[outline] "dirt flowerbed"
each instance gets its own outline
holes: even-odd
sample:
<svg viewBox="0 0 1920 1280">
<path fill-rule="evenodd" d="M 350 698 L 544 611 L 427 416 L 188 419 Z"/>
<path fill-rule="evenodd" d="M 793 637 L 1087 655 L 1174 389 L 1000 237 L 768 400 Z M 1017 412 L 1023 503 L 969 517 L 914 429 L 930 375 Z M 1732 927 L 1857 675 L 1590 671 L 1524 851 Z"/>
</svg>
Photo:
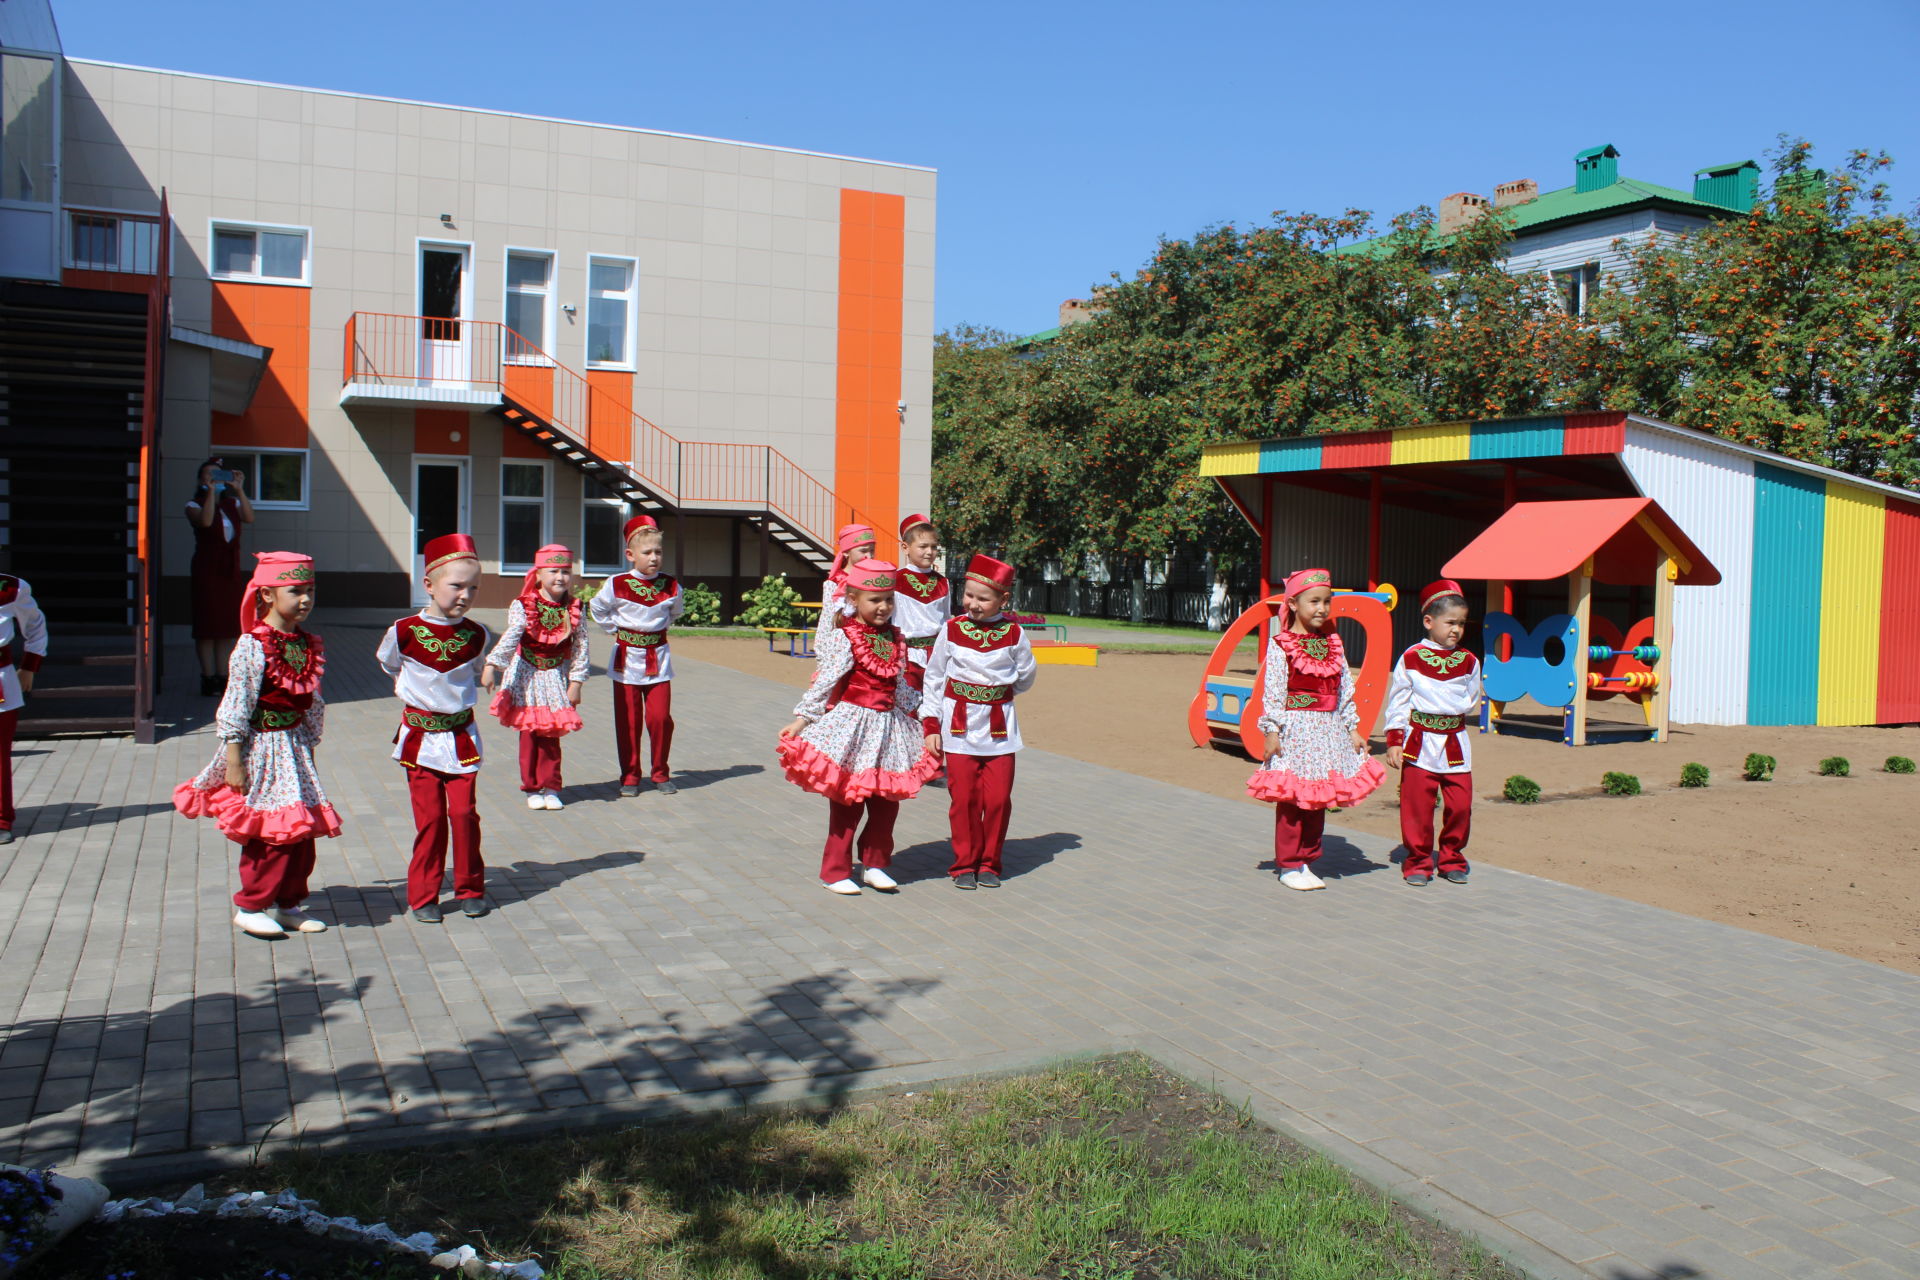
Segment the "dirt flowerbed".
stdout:
<svg viewBox="0 0 1920 1280">
<path fill-rule="evenodd" d="M 1920 973 L 1920 881 L 1911 874 L 1920 857 L 1920 775 L 1888 775 L 1880 767 L 1890 754 L 1920 759 L 1920 729 L 1677 726 L 1665 744 L 1622 743 L 1573 749 L 1552 740 L 1510 736 L 1476 737 L 1474 861 L 1526 872 Z M 1103 654 L 1097 667 L 1046 666 L 1034 690 L 1019 700 L 1023 737 L 1039 748 L 1226 797 L 1242 798 L 1251 763 L 1236 755 L 1190 747 L 1186 711 L 1206 666 L 1205 654 Z M 692 637 L 675 645 L 688 655 L 804 687 L 814 664 L 767 652 L 763 642 Z M 1397 836 L 1397 808 L 1385 788 L 1363 805 L 1335 816 L 1336 823 L 1383 836 Z M 1499 799 L 1503 779 L 1517 772 L 1542 784 L 1544 803 L 1517 807 Z M 1742 783 L 1740 765 L 1749 751 L 1773 755 L 1780 764 L 1771 783 Z M 1645 794 L 1625 798 L 1600 795 L 1600 777 L 1609 770 L 1637 775 Z M 1682 764 L 1707 764 L 1713 779 L 1703 791 L 1677 787 Z M 1851 761 L 1852 777 L 1820 777 L 1819 760 L 1836 754 Z M 768 706 L 769 742 L 792 705 Z M 1249 849 L 1249 866 L 1267 852 Z"/>
</svg>

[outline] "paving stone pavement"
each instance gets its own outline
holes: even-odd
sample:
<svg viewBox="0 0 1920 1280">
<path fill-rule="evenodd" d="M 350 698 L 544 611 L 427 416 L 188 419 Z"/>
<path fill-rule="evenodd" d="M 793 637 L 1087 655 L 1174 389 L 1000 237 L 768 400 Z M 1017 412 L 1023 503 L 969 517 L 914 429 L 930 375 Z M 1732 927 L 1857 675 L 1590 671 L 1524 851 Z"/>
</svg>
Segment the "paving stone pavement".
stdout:
<svg viewBox="0 0 1920 1280">
<path fill-rule="evenodd" d="M 944 884 L 944 794 L 933 790 L 902 809 L 899 895 L 836 899 L 814 881 L 826 805 L 783 782 L 771 746 L 795 693 L 771 682 L 686 659 L 676 686 L 678 797 L 616 798 L 605 680 L 588 685 L 589 730 L 566 740 L 567 810 L 528 812 L 516 788 L 513 738 L 489 723 L 482 800 L 494 916 L 423 928 L 405 917 L 400 889 L 412 827 L 400 768 L 385 759 L 396 707 L 371 660 L 375 630 L 331 622 L 328 732 L 320 763 L 347 830 L 322 846 L 313 905 L 331 931 L 264 944 L 232 930 L 233 849 L 209 823 L 178 819 L 167 797 L 213 753 L 207 703 L 181 700 L 183 727 L 151 748 L 116 739 L 20 744 L 20 839 L 0 853 L 0 1157 L 127 1175 L 279 1140 L 394 1142 L 541 1122 L 601 1123 L 651 1107 L 835 1097 L 851 1086 L 934 1080 L 1090 1050 L 1134 1045 L 1223 1090 L 1402 1197 L 1483 1238 L 1538 1276 L 1895 1277 L 1920 1275 L 1920 979 L 1871 964 L 1483 865 L 1469 887 L 1403 888 L 1383 840 L 1333 831 L 1328 891 L 1293 895 L 1272 879 L 1269 812 L 1030 749 L 1020 760 L 1006 888 L 961 895 Z"/>
</svg>

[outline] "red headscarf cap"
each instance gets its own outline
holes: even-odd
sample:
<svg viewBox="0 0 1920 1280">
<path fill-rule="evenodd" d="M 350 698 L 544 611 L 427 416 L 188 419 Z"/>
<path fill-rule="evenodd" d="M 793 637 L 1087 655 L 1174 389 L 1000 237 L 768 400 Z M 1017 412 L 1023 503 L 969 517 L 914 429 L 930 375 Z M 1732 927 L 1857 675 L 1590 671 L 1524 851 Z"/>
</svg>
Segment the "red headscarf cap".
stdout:
<svg viewBox="0 0 1920 1280">
<path fill-rule="evenodd" d="M 258 588 L 315 582 L 316 578 L 313 559 L 301 553 L 287 552 L 256 552 L 257 563 L 240 599 L 239 620 L 241 635 L 249 634 L 260 622 L 262 615 L 259 608 Z"/>
</svg>

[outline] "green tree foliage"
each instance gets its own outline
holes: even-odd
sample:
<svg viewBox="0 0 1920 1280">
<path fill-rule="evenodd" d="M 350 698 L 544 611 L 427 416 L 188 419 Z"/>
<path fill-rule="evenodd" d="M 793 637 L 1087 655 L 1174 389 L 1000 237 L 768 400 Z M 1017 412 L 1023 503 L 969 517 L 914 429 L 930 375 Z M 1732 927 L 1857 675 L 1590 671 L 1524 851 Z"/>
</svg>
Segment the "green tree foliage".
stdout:
<svg viewBox="0 0 1920 1280">
<path fill-rule="evenodd" d="M 1812 169 L 1806 143 L 1786 142 L 1776 161 L 1772 197 L 1750 216 L 1640 247 L 1583 318 L 1566 316 L 1547 278 L 1504 271 L 1511 216 L 1500 211 L 1445 237 L 1426 208 L 1395 219 L 1387 236 L 1358 251 L 1334 251 L 1374 233 L 1368 214 L 1276 214 L 1271 226 L 1209 229 L 1187 240 L 1163 240 L 1141 270 L 1098 291 L 1096 317 L 1032 347 L 992 330 L 958 328 L 935 339 L 934 438 L 935 515 L 951 545 L 997 548 L 1010 559 L 1157 556 L 1177 545 L 1202 546 L 1229 557 L 1250 554 L 1253 538 L 1197 463 L 1209 442 L 1599 408 L 1642 412 L 1898 484 L 1916 483 L 1915 427 L 1920 426 L 1920 249 L 1912 222 L 1886 211 L 1885 156 L 1858 152 L 1831 179 Z"/>
</svg>

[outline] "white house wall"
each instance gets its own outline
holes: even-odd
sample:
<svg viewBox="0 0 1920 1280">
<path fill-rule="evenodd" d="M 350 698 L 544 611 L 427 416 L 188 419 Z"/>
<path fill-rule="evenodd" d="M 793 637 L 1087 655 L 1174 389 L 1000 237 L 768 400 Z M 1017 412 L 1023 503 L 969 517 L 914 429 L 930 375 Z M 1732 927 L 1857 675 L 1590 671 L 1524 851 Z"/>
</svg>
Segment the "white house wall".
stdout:
<svg viewBox="0 0 1920 1280">
<path fill-rule="evenodd" d="M 1670 237 L 1708 225 L 1707 217 L 1639 209 L 1601 219 L 1515 236 L 1506 264 L 1509 273 L 1542 272 L 1577 268 L 1589 263 L 1599 264 L 1602 275 L 1623 271 L 1632 248 L 1654 236 Z"/>
<path fill-rule="evenodd" d="M 1673 633 L 1671 718 L 1678 723 L 1746 724 L 1753 572 L 1754 471 L 1752 459 L 1737 452 L 1628 423 L 1621 460 L 1641 493 L 1659 503 L 1722 573 L 1718 587 L 1676 587 Z"/>
</svg>

